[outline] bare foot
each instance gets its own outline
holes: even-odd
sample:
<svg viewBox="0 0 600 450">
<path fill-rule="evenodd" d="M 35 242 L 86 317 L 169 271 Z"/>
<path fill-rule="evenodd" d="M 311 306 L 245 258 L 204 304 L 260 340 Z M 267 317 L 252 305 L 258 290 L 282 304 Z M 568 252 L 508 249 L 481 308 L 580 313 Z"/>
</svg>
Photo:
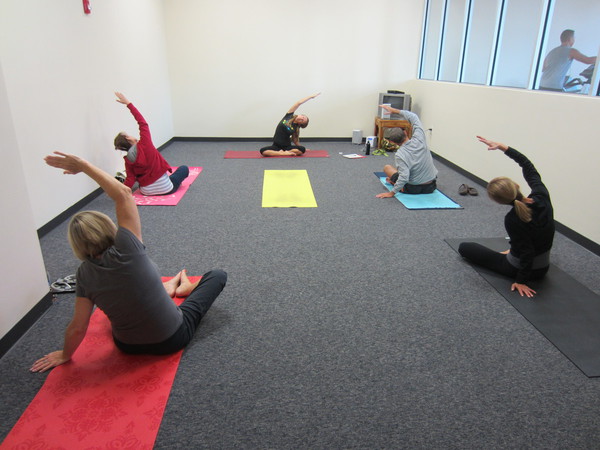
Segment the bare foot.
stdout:
<svg viewBox="0 0 600 450">
<path fill-rule="evenodd" d="M 170 280 L 163 282 L 163 286 L 164 286 L 166 291 L 170 297 L 174 297 L 177 289 L 180 284 L 182 271 L 180 272 Z"/>
<path fill-rule="evenodd" d="M 186 270 L 185 269 L 180 272 L 181 276 L 181 280 L 179 286 L 176 290 L 176 297 L 187 297 L 195 288 L 199 283 L 199 281 L 192 283 L 187 276 Z"/>
</svg>

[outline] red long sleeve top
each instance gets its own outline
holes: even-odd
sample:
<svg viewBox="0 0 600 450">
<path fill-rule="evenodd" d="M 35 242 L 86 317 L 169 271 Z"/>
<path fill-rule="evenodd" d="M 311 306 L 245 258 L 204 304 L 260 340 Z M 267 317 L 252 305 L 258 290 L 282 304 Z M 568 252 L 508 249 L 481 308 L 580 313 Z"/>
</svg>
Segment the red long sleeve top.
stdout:
<svg viewBox="0 0 600 450">
<path fill-rule="evenodd" d="M 125 185 L 131 188 L 136 181 L 142 186 L 146 186 L 152 184 L 168 171 L 172 171 L 171 167 L 158 151 L 152 142 L 151 136 L 148 124 L 141 114 L 131 102 L 127 106 L 138 124 L 139 128 L 140 139 L 137 143 L 137 154 L 136 161 L 132 163 L 126 156 L 124 157 L 126 173 Z"/>
</svg>

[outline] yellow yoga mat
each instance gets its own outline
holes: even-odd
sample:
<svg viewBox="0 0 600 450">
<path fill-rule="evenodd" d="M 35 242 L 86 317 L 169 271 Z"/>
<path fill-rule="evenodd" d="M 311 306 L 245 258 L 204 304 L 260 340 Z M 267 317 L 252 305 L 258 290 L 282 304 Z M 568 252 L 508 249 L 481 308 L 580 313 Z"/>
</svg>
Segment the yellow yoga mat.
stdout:
<svg viewBox="0 0 600 450">
<path fill-rule="evenodd" d="M 315 199 L 308 175 L 307 170 L 265 170 L 264 173 L 262 207 L 318 207 Z"/>
</svg>

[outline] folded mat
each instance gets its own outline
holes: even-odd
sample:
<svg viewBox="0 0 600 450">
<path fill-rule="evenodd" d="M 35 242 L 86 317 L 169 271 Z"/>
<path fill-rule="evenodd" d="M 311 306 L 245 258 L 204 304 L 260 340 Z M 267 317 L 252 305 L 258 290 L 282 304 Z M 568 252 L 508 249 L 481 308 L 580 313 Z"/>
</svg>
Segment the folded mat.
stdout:
<svg viewBox="0 0 600 450">
<path fill-rule="evenodd" d="M 395 198 L 399 200 L 406 208 L 418 210 L 433 209 L 462 209 L 462 207 L 436 188 L 436 190 L 430 194 L 409 194 L 399 193 L 395 194 Z M 386 181 L 386 176 L 384 172 L 374 172 L 384 186 L 390 191 L 394 188 L 392 185 Z"/>
<path fill-rule="evenodd" d="M 151 449 L 155 441 L 181 356 L 182 351 L 167 356 L 137 355 L 128 355 L 119 351 L 113 342 L 110 323 L 104 313 L 97 308 L 92 315 L 86 335 L 70 362 L 56 367 L 49 372 L 46 381 L 1 445 L 2 448 L 59 448 L 72 449 L 95 448 L 122 448 Z M 201 277 L 190 277 L 191 281 L 196 282 Z M 175 299 L 179 305 L 184 299 Z"/>
<path fill-rule="evenodd" d="M 139 190 L 136 190 L 133 195 L 137 205 L 154 205 L 173 206 L 177 205 L 187 191 L 189 187 L 195 180 L 201 172 L 203 168 L 201 167 L 189 167 L 189 175 L 182 183 L 176 192 L 168 195 L 148 196 L 143 195 Z M 177 167 L 173 167 L 174 171 Z"/>
<path fill-rule="evenodd" d="M 600 377 L 600 296 L 595 293 L 556 266 L 552 264 L 544 279 L 527 282 L 527 285 L 537 292 L 533 298 L 521 297 L 519 293 L 511 290 L 513 280 L 476 265 L 471 266 L 543 335 L 588 377 Z M 478 239 L 445 239 L 456 252 L 461 242 L 475 242 L 497 251 L 506 250 L 510 245 L 505 238 L 480 238 Z"/>
<path fill-rule="evenodd" d="M 258 150 L 254 151 L 234 151 L 230 150 L 225 152 L 224 158 L 229 159 L 254 159 L 263 158 L 267 159 L 276 158 L 301 158 L 314 157 L 312 158 L 321 157 L 329 157 L 328 150 L 306 150 L 303 156 L 276 156 L 266 157 L 262 156 Z"/>
<path fill-rule="evenodd" d="M 306 170 L 265 170 L 264 175 L 263 186 L 262 207 L 318 207 L 313 193 L 308 174 Z"/>
</svg>

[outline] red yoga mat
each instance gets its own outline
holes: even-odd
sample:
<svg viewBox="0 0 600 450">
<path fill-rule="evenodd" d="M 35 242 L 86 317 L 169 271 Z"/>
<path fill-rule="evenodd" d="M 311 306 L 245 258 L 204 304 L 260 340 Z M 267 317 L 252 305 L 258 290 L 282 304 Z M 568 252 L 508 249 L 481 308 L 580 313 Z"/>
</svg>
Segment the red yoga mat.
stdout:
<svg viewBox="0 0 600 450">
<path fill-rule="evenodd" d="M 279 156 L 263 157 L 259 151 L 235 151 L 231 150 L 225 152 L 224 159 L 254 159 L 263 158 L 267 159 L 276 158 L 292 158 L 329 157 L 328 151 L 324 150 L 306 150 L 303 156 Z"/>
<path fill-rule="evenodd" d="M 92 315 L 86 336 L 70 362 L 56 367 L 50 371 L 44 384 L 1 445 L 1 449 L 26 448 L 54 449 L 117 448 L 152 449 L 155 441 L 181 356 L 182 351 L 167 356 L 137 355 L 127 355 L 117 349 L 112 339 L 110 323 L 103 312 L 97 309 Z M 193 283 L 201 277 L 189 277 Z M 178 305 L 184 300 L 179 298 L 175 300 Z"/>
</svg>

